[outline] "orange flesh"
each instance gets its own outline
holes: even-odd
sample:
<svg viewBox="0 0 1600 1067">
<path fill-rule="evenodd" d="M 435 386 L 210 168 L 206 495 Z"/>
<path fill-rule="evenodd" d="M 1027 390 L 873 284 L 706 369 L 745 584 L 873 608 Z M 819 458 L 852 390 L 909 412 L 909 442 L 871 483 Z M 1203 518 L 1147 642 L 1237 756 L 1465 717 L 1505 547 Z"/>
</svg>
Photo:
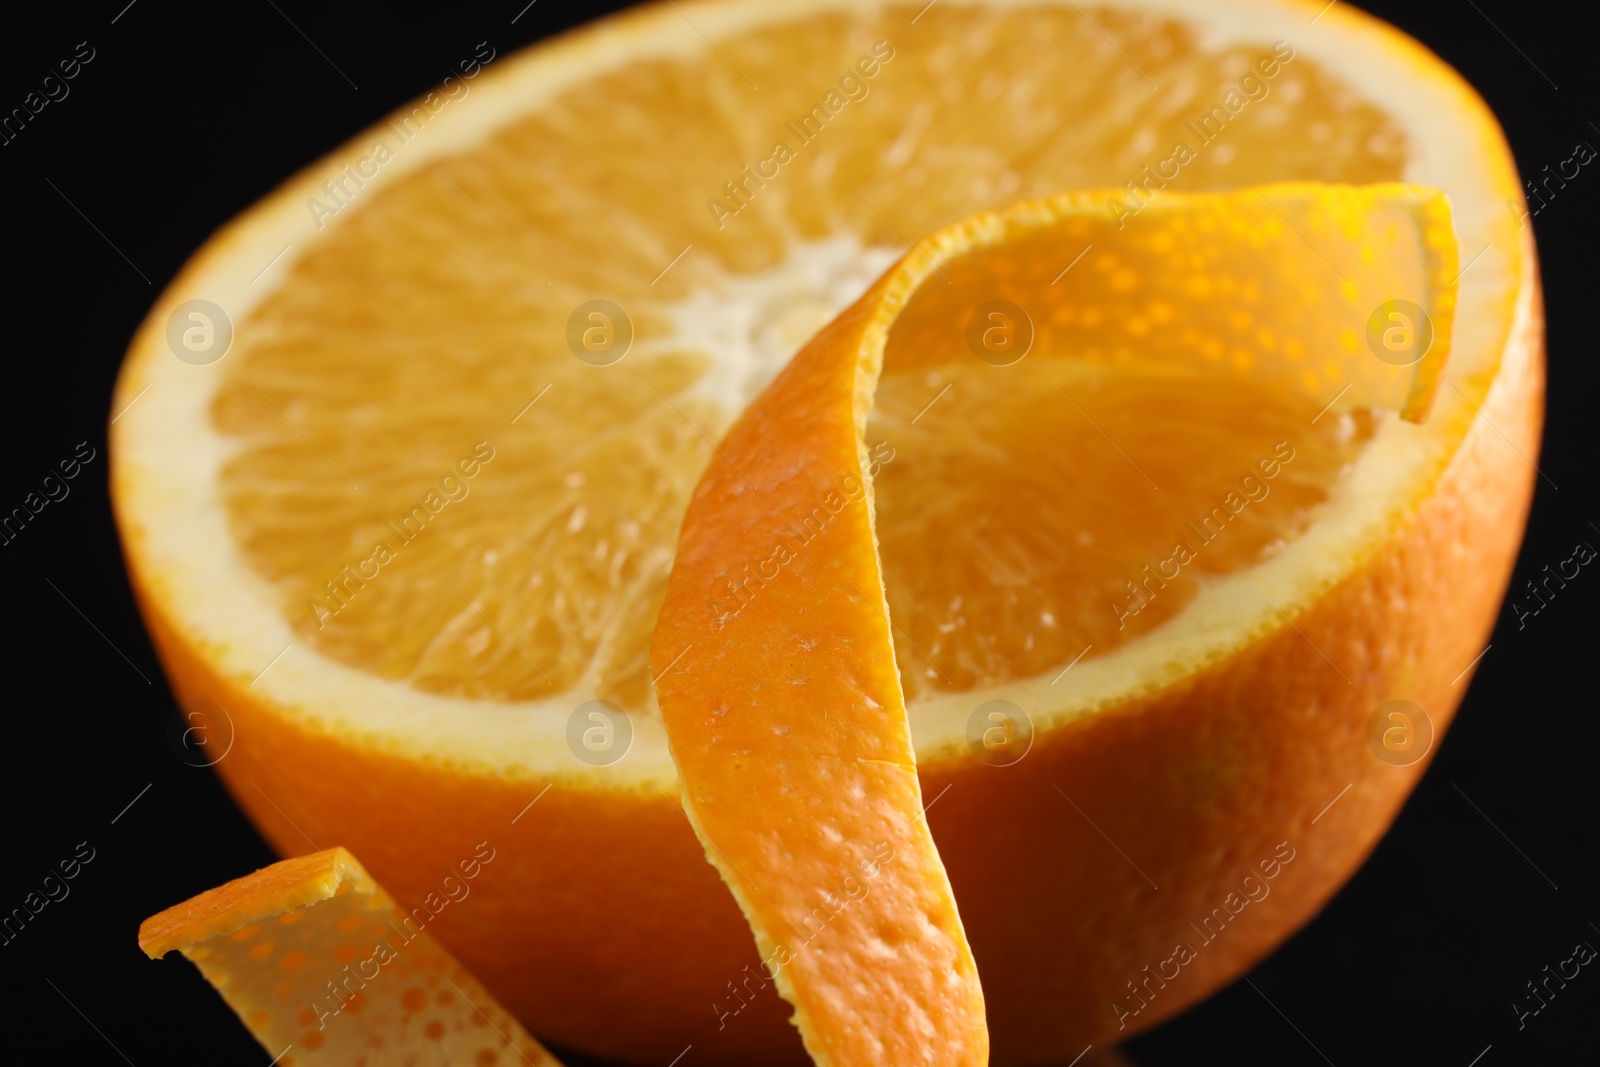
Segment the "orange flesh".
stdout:
<svg viewBox="0 0 1600 1067">
<path fill-rule="evenodd" d="M 426 1062 L 495 1067 L 559 1065 L 425 929 L 431 916 L 426 906 L 409 913 L 398 907 L 345 849 L 336 849 L 284 861 L 207 892 L 144 921 L 139 944 L 153 959 L 177 949 L 198 967 L 276 1060 L 287 1067 L 323 1064 L 362 1067 L 405 1067 Z"/>
<path fill-rule="evenodd" d="M 957 692 L 1060 669 L 1078 656 L 1093 659 L 1165 622 L 1191 601 L 1204 581 L 1261 562 L 1302 531 L 1372 433 L 1373 417 L 1362 411 L 1319 415 L 1316 402 L 1195 368 L 1139 373 L 1083 370 L 1035 353 L 1016 366 L 996 369 L 973 360 L 927 371 L 885 375 L 865 440 L 889 443 L 894 455 L 876 477 L 877 530 L 906 699 L 928 692 Z"/>
<path fill-rule="evenodd" d="M 1204 148 L 1188 126 L 1273 54 L 1271 42 L 1208 52 L 1178 23 L 1060 5 L 992 10 L 943 5 L 912 26 L 920 2 L 857 18 L 835 14 L 718 41 L 731 64 L 714 55 L 646 61 L 563 94 L 459 157 L 427 166 L 384 189 L 362 189 L 238 333 L 213 410 L 217 427 L 238 446 L 220 476 L 233 533 L 249 565 L 276 587 L 300 642 L 340 662 L 431 691 L 493 700 L 539 698 L 577 689 L 639 712 L 649 705 L 647 649 L 688 493 L 736 411 L 690 393 L 713 359 L 673 333 L 674 307 L 689 296 L 783 263 L 793 240 L 845 235 L 866 248 L 889 249 L 983 207 L 1066 188 L 1138 179 L 1182 140 L 1201 152 L 1157 198 L 1273 177 L 1368 183 L 1400 175 L 1407 147 L 1395 124 L 1302 56 L 1284 62 L 1222 134 Z M 1016 677 L 1093 646 L 1092 657 L 1121 640 L 1101 581 L 1077 586 L 1042 533 L 966 559 L 961 582 L 921 526 L 928 503 L 899 484 L 938 459 L 902 452 L 885 473 L 883 537 L 897 622 L 939 666 L 908 685 L 956 689 Z M 1095 573 L 1137 572 L 1165 542 L 1277 438 L 1275 429 L 1177 409 L 1165 388 L 1139 377 L 1102 386 L 1157 421 L 1217 443 L 1217 456 L 1158 478 L 1169 510 L 1131 515 L 1112 507 L 1077 507 L 1125 483 L 1127 463 L 1070 422 L 1037 420 L 1044 441 L 995 442 L 1078 456 L 1083 492 L 1026 525 L 1102 545 Z M 704 203 L 880 39 L 894 50 L 858 100 L 720 229 Z M 1231 570 L 1296 529 L 1362 436 L 1347 444 L 1307 444 L 1270 500 L 1202 560 L 1196 574 Z M 603 369 L 580 364 L 565 347 L 566 317 L 579 302 L 602 295 L 629 309 L 639 336 L 624 361 Z M 760 307 L 750 331 L 779 338 L 746 385 L 754 391 L 842 301 Z M 392 531 L 481 440 L 494 454 L 410 543 Z M 987 466 L 983 511 L 996 515 L 1029 484 L 1026 465 Z M 1160 463 L 1136 426 L 1121 436 L 1084 408 L 1141 467 Z M 1083 316 L 1078 323 L 1107 355 L 1139 338 Z M 935 636 L 950 624 L 969 633 L 1005 619 L 991 649 Z M 691 145 L 667 169 L 636 149 L 635 134 L 659 145 Z M 1137 618 L 1145 628 L 1183 602 L 1186 577 Z M 358 578 L 380 540 L 395 554 L 371 581 Z M 942 44 L 929 48 L 916 32 L 937 17 Z M 918 428 L 964 403 L 955 389 Z M 1049 594 L 1017 595 L 1022 576 L 1036 576 Z M 653 285 L 658 272 L 687 244 L 694 250 Z M 1150 95 L 1138 70 L 1172 92 Z M 759 80 L 752 92 L 734 66 Z M 1062 247 L 1057 269 L 1079 250 Z"/>
</svg>

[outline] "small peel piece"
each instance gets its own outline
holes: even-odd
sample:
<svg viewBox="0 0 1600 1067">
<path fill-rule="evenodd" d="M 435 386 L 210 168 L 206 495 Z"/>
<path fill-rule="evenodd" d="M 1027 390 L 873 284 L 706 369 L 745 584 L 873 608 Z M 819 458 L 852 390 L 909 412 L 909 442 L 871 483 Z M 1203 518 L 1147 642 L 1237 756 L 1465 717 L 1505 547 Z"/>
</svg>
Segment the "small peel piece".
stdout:
<svg viewBox="0 0 1600 1067">
<path fill-rule="evenodd" d="M 873 529 L 872 477 L 882 459 L 862 439 L 880 373 L 973 359 L 972 326 L 995 300 L 1025 310 L 1031 339 L 1025 358 L 1192 363 L 1209 358 L 1235 373 L 1352 408 L 1392 409 L 1413 422 L 1424 418 L 1449 350 L 1458 255 L 1448 199 L 1436 190 L 1397 184 L 1356 187 L 1290 183 L 1224 193 L 1164 194 L 1127 219 L 1106 206 L 1126 202 L 1124 189 L 1067 193 L 975 217 L 923 239 L 858 301 L 816 335 L 731 428 L 692 497 L 651 648 L 657 691 L 690 822 L 751 925 L 760 953 L 814 1060 L 825 1067 L 877 1064 L 984 1064 L 989 1050 L 982 990 L 948 880 L 926 822 Z M 1378 359 L 1364 338 L 1392 300 L 1414 302 L 1431 320 L 1432 344 L 1412 362 Z M 1252 350 L 1265 326 L 1281 359 L 1220 359 L 1207 351 Z M 1133 341 L 1116 329 L 1160 304 L 1166 317 Z M 1091 246 L 1101 254 L 1073 275 L 1060 269 Z"/>
<path fill-rule="evenodd" d="M 489 1067 L 522 1064 L 560 1066 L 487 991 L 366 873 L 350 852 L 337 848 L 283 861 L 206 892 L 143 921 L 138 944 L 153 959 L 176 949 L 192 960 L 279 1065 L 363 1064 L 367 1067 L 415 1067 L 425 1064 Z"/>
</svg>

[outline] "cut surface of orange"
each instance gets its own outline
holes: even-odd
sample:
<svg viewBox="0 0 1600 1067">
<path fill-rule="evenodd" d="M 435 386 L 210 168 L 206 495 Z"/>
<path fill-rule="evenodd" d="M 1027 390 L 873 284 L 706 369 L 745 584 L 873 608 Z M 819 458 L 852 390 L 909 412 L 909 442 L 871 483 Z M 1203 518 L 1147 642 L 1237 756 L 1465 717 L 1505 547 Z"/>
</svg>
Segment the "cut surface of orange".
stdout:
<svg viewBox="0 0 1600 1067">
<path fill-rule="evenodd" d="M 154 959 L 176 950 L 195 964 L 278 1064 L 413 1067 L 420 1064 L 501 1065 L 560 1065 L 426 930 L 433 912 L 409 912 L 398 906 L 345 849 L 337 848 L 283 861 L 206 892 L 147 919 L 139 932 L 140 947 Z M 458 894 L 472 876 L 449 877 Z M 474 874 L 482 868 L 477 858 L 469 858 Z"/>
<path fill-rule="evenodd" d="M 1020 410 L 1046 422 L 1084 418 L 1055 379 L 1064 365 L 1091 363 L 1078 319 L 1087 308 L 1121 324 L 1164 306 L 1165 331 L 1118 354 L 1151 370 L 1204 363 L 1201 351 L 1213 339 L 1233 351 L 1263 331 L 1300 356 L 1259 357 L 1234 365 L 1235 381 L 1260 383 L 1259 402 L 1276 407 L 1276 393 L 1344 393 L 1355 406 L 1421 418 L 1448 354 L 1458 259 L 1448 203 L 1438 191 L 1402 186 L 1271 186 L 1229 194 L 1172 194 L 1129 229 L 1106 217 L 1104 191 L 1067 194 L 984 215 L 929 236 L 804 348 L 731 428 L 689 506 L 654 643 L 659 700 L 692 822 L 753 928 L 766 967 L 795 1013 L 808 1049 L 818 1064 L 987 1063 L 982 997 L 943 866 L 926 827 L 873 525 L 875 461 L 864 434 L 880 375 L 963 365 L 977 356 L 1012 420 Z M 1404 293 L 1432 326 L 1433 343 L 1403 367 L 1330 344 L 1395 295 Z M 1234 321 L 1203 289 L 1255 290 L 1258 312 Z M 1064 285 L 1057 265 L 1086 246 L 1096 250 L 1088 268 Z M 1032 703 L 1028 733 L 1057 725 L 1058 708 Z M 1233 493 L 1224 515 L 1240 514 L 1247 499 Z M 1012 736 L 988 747 L 998 754 L 1021 743 Z M 951 483 L 934 479 L 923 492 L 950 492 Z M 1265 466 L 1247 478 L 1263 487 L 1269 479 Z"/>
<path fill-rule="evenodd" d="M 650 664 L 649 645 L 689 496 L 729 426 L 809 337 L 851 304 L 919 238 L 982 211 L 1076 187 L 1121 190 L 1102 213 L 1135 234 L 1175 195 L 1293 181 L 1426 184 L 1450 196 L 1463 268 L 1449 364 L 1421 424 L 1341 396 L 1309 340 L 1304 362 L 1323 390 L 1238 373 L 1288 364 L 1287 338 L 1260 329 L 1275 313 L 1244 289 L 1195 296 L 1222 317 L 1193 365 L 1122 358 L 1183 339 L 1158 303 L 1117 321 L 1084 304 L 1062 323 L 1076 349 L 1048 390 L 996 385 L 1037 374 L 1037 351 L 997 378 L 980 359 L 886 373 L 865 434 L 875 460 L 883 581 L 923 800 L 982 980 L 995 1063 L 1041 1062 L 1150 1024 L 1229 980 L 1309 916 L 1362 859 L 1422 768 L 1383 765 L 1365 747 L 1364 720 L 1382 700 L 1408 698 L 1447 724 L 1513 556 L 1537 443 L 1542 342 L 1531 231 L 1518 227 L 1516 173 L 1492 116 L 1460 78 L 1413 42 L 1349 7 L 1265 0 L 889 3 L 687 0 L 642 8 L 513 56 L 358 136 L 222 231 L 179 275 L 134 340 L 112 407 L 113 494 L 134 588 L 179 699 L 222 708 L 236 740 L 217 772 L 280 852 L 343 841 L 407 908 L 484 836 L 500 850 L 467 907 L 445 909 L 436 936 L 512 1011 L 553 1042 L 628 1062 L 668 1063 L 691 1043 L 704 1063 L 799 1062 L 805 1055 L 741 916 L 687 822 L 654 686 L 696 656 Z M 1234 863 L 1254 863 L 1353 782 L 1271 897 L 1137 1016 L 1118 1016 L 1116 992 L 1228 892 Z M 968 719 L 993 700 L 1053 709 L 1021 763 L 993 767 L 967 744 Z M 1189 523 L 1201 526 L 1265 457 L 1282 469 L 1166 586 L 1147 585 Z M 1126 284 L 1082 245 L 1053 263 L 1060 287 Z M 196 313 L 231 329 L 231 343 L 208 351 Z M 1091 820 L 1151 877 L 1127 866 Z"/>
</svg>

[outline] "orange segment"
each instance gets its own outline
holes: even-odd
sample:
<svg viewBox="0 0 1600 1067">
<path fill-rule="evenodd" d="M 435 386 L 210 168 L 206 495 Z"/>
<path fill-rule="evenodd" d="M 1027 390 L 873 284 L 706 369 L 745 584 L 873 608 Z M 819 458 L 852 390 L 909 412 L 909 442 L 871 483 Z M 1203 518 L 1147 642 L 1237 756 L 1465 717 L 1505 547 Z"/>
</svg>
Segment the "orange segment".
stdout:
<svg viewBox="0 0 1600 1067">
<path fill-rule="evenodd" d="M 560 1066 L 424 928 L 433 915 L 425 907 L 408 912 L 400 908 L 347 851 L 337 848 L 281 862 L 206 892 L 146 920 L 140 927 L 139 946 L 154 959 L 176 949 L 197 965 L 278 1064 L 352 1064 L 401 1067 L 424 1062 L 485 1066 L 518 1064 Z"/>
<path fill-rule="evenodd" d="M 943 865 L 925 823 L 873 524 L 872 479 L 883 462 L 862 437 L 880 372 L 934 368 L 976 358 L 1017 392 L 1065 394 L 1049 378 L 1104 336 L 1061 328 L 1062 310 L 1092 309 L 1121 324 L 1159 300 L 1172 309 L 1164 337 L 1230 338 L 1250 327 L 1300 342 L 1305 358 L 1249 361 L 1229 368 L 1259 399 L 1299 389 L 1312 397 L 1344 389 L 1363 407 L 1391 406 L 1419 416 L 1448 352 L 1455 260 L 1448 202 L 1438 191 L 1405 186 L 1343 187 L 1288 185 L 1234 193 L 1169 197 L 1126 229 L 1105 216 L 1102 193 L 1067 194 L 984 215 L 930 236 L 806 346 L 733 426 L 691 501 L 653 646 L 660 704 L 692 823 L 744 913 L 812 1056 L 820 1064 L 988 1062 L 982 993 Z M 1436 324 L 1434 345 L 1411 366 L 1396 369 L 1338 341 L 1394 293 L 1415 299 Z M 1203 363 L 1199 343 L 1128 345 L 1119 361 L 1156 367 Z M 1197 283 L 1258 290 L 1261 310 L 1247 323 L 1230 323 Z M 1059 268 L 1088 241 L 1111 269 L 1091 269 L 1060 285 Z M 1011 333 L 990 342 L 974 338 L 973 322 Z"/>
</svg>

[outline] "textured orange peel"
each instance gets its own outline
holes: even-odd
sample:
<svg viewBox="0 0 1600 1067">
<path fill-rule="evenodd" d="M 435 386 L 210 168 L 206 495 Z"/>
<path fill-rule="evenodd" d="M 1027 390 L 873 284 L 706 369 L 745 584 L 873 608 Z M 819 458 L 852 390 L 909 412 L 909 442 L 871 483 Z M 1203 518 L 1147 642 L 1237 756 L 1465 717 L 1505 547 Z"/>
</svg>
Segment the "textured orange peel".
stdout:
<svg viewBox="0 0 1600 1067">
<path fill-rule="evenodd" d="M 402 1067 L 426 1063 L 509 1067 L 513 1064 L 560 1065 L 423 927 L 428 919 L 402 909 L 345 849 L 337 848 L 283 861 L 213 889 L 147 919 L 140 927 L 139 946 L 154 959 L 177 949 L 195 964 L 278 1064 Z"/>
</svg>

